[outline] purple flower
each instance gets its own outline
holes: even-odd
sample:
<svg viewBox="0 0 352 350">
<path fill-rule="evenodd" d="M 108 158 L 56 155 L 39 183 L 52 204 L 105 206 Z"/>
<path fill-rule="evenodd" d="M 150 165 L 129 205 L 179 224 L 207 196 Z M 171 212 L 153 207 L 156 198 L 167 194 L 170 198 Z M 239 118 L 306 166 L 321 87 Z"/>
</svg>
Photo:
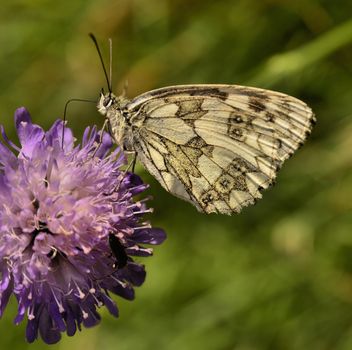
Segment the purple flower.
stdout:
<svg viewBox="0 0 352 350">
<path fill-rule="evenodd" d="M 46 343 L 54 343 L 60 340 L 62 331 L 71 336 L 83 325 L 89 327 L 96 325 L 101 319 L 97 309 L 105 305 L 112 315 L 118 316 L 118 310 L 109 293 L 116 294 L 130 300 L 134 298 L 134 286 L 140 286 L 145 278 L 144 266 L 134 262 L 132 256 L 148 256 L 152 254 L 152 248 L 145 248 L 140 244 L 160 244 L 165 238 L 165 232 L 151 227 L 149 223 L 143 221 L 143 215 L 152 211 L 146 207 L 145 200 L 134 201 L 133 197 L 148 188 L 136 175 L 122 171 L 121 166 L 125 164 L 125 158 L 119 149 L 111 151 L 112 144 L 110 136 L 104 132 L 101 144 L 99 134 L 95 128 L 85 130 L 81 145 L 75 145 L 71 129 L 65 128 L 62 141 L 63 122 L 58 119 L 47 133 L 40 127 L 32 123 L 26 108 L 18 108 L 15 113 L 15 120 L 21 148 L 13 144 L 1 129 L 4 142 L 0 142 L 0 316 L 2 315 L 12 292 L 18 301 L 18 312 L 14 323 L 19 324 L 27 314 L 26 339 L 32 343 L 40 335 Z"/>
</svg>

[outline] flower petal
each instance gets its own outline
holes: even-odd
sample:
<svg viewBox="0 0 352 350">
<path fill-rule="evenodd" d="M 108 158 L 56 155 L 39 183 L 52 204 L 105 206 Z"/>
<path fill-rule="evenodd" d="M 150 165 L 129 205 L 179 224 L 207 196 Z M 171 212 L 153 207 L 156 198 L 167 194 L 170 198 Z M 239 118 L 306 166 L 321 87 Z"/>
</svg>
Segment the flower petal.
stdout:
<svg viewBox="0 0 352 350">
<path fill-rule="evenodd" d="M 0 165 L 15 167 L 17 160 L 16 156 L 0 141 Z"/>
<path fill-rule="evenodd" d="M 44 307 L 39 317 L 39 332 L 44 342 L 48 344 L 52 344 L 56 343 L 61 339 L 61 335 L 59 330 L 55 325 L 52 318 L 50 316 L 48 310 Z"/>
<path fill-rule="evenodd" d="M 44 136 L 44 132 L 42 128 L 37 125 L 33 124 L 32 123 L 29 112 L 23 107 L 19 107 L 15 112 L 15 122 L 19 139 L 22 146 L 21 154 L 25 156 L 31 158 L 34 147 L 43 140 Z"/>
<path fill-rule="evenodd" d="M 97 311 L 96 311 L 95 307 L 91 306 L 92 307 L 89 307 L 82 312 L 84 312 L 83 321 L 84 326 L 88 328 L 94 326 L 98 323 L 100 322 L 101 318 Z"/>
<path fill-rule="evenodd" d="M 10 297 L 12 293 L 13 285 L 13 283 L 8 271 L 6 268 L 3 268 L 1 272 L 2 279 L 0 289 L 0 317 L 1 317 L 8 303 Z"/>
<path fill-rule="evenodd" d="M 115 294 L 118 295 L 127 300 L 132 300 L 135 298 L 135 294 L 134 290 L 131 285 L 126 284 L 126 285 L 117 284 L 113 286 L 108 287 L 110 288 L 108 289 Z"/>
<path fill-rule="evenodd" d="M 119 315 L 119 312 L 117 307 L 115 303 L 110 297 L 103 293 L 101 293 L 101 297 L 103 300 L 104 305 L 107 307 L 110 313 L 111 314 L 116 317 L 120 316 Z"/>
<path fill-rule="evenodd" d="M 100 141 L 101 136 L 101 133 L 99 133 L 98 132 L 96 141 L 98 144 L 98 148 L 95 154 L 96 156 L 100 158 L 104 158 L 111 149 L 111 148 L 113 145 L 112 139 L 110 135 L 108 133 L 104 132 L 103 131 L 103 136 L 101 140 Z"/>
<path fill-rule="evenodd" d="M 37 338 L 38 334 L 38 320 L 36 319 L 32 319 L 34 320 L 30 320 L 27 322 L 26 331 L 26 338 L 29 343 L 30 343 L 34 342 Z"/>
<path fill-rule="evenodd" d="M 20 152 L 20 148 L 19 148 L 8 138 L 6 134 L 3 126 L 1 124 L 0 127 L 0 131 L 3 138 L 6 143 L 12 148 L 18 152 Z"/>
<path fill-rule="evenodd" d="M 135 230 L 132 236 L 130 237 L 132 238 L 134 242 L 147 244 L 158 245 L 162 243 L 166 238 L 166 234 L 164 230 L 157 228 L 145 228 L 147 229 Z"/>
<path fill-rule="evenodd" d="M 46 134 L 46 137 L 50 145 L 55 146 L 61 148 L 62 146 L 63 126 L 64 124 L 62 120 L 56 120 L 53 125 Z M 72 131 L 70 128 L 65 127 L 64 130 L 64 149 L 66 152 L 72 150 L 74 145 L 74 139 Z"/>
<path fill-rule="evenodd" d="M 130 281 L 133 285 L 138 286 L 142 285 L 144 281 L 146 276 L 146 272 L 144 267 L 143 265 L 135 264 L 129 264 L 129 268 L 128 270 L 124 270 L 123 274 L 126 279 L 126 280 Z"/>
</svg>

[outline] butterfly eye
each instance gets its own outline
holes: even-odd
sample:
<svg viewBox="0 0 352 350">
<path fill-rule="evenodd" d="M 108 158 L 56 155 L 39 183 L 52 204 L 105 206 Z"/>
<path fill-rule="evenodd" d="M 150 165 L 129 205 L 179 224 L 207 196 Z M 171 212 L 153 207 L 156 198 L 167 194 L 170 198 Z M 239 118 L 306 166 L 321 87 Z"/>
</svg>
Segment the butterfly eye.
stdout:
<svg viewBox="0 0 352 350">
<path fill-rule="evenodd" d="M 106 108 L 110 107 L 113 101 L 111 97 L 109 96 L 105 98 L 103 102 L 103 106 Z"/>
</svg>

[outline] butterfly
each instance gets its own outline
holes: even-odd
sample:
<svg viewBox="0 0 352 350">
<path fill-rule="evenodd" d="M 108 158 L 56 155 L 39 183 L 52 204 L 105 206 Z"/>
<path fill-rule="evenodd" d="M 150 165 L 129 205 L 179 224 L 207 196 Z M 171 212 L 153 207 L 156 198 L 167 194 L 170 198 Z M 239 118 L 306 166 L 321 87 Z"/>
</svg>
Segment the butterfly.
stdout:
<svg viewBox="0 0 352 350">
<path fill-rule="evenodd" d="M 166 190 L 176 196 L 193 204 L 200 212 L 230 214 L 240 212 L 242 208 L 254 203 L 262 196 L 261 192 L 272 184 L 284 161 L 288 158 L 303 144 L 310 133 L 316 120 L 312 111 L 303 101 L 285 94 L 259 88 L 234 85 L 183 85 L 166 87 L 146 92 L 131 100 L 112 94 L 110 82 L 103 65 L 109 88 L 109 93 L 102 92 L 97 104 L 98 111 L 106 118 L 111 135 L 116 143 L 126 151 L 134 152 L 139 160 L 150 174 L 154 176 Z"/>
</svg>

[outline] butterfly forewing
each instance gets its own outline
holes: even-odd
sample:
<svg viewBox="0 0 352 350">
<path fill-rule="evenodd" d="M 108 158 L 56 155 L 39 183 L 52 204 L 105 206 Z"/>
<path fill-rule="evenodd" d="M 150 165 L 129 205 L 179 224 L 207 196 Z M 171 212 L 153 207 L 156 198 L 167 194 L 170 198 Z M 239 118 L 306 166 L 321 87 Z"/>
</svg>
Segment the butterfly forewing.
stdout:
<svg viewBox="0 0 352 350">
<path fill-rule="evenodd" d="M 312 128 L 314 117 L 310 108 L 300 100 L 284 94 L 262 89 L 230 85 L 192 85 L 168 87 L 151 91 L 137 97 L 125 106 L 130 119 L 134 147 L 143 165 L 161 184 L 169 192 L 194 204 L 198 210 L 208 213 L 215 212 L 230 214 L 236 212 L 261 197 L 261 191 L 269 186 L 273 181 L 284 160 L 288 158 L 305 140 Z"/>
</svg>

